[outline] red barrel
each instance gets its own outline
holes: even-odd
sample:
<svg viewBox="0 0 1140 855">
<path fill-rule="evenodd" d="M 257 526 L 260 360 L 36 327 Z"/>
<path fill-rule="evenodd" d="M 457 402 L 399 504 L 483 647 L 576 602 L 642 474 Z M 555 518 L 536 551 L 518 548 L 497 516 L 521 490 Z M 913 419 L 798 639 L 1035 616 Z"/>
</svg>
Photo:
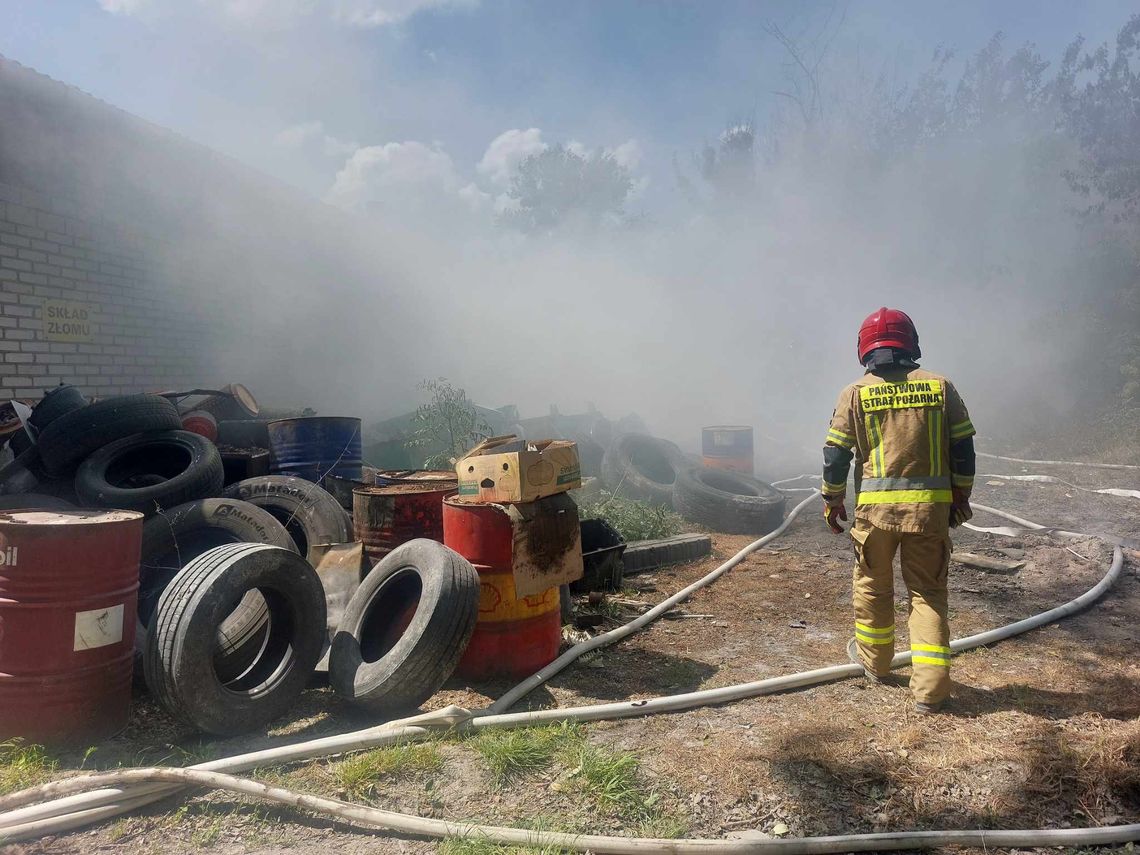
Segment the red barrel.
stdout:
<svg viewBox="0 0 1140 855">
<path fill-rule="evenodd" d="M 182 415 L 182 426 L 184 430 L 201 435 L 215 443 L 218 439 L 218 423 L 213 414 L 203 410 L 195 410 Z"/>
<path fill-rule="evenodd" d="M 353 529 L 355 539 L 361 541 L 372 566 L 397 546 L 417 538 L 425 538 L 443 542 L 443 500 L 456 492 L 456 484 L 405 483 L 381 486 L 361 487 L 353 490 Z"/>
<path fill-rule="evenodd" d="M 127 724 L 131 691 L 140 551 L 143 515 L 125 511 L 17 511 L 0 514 L 0 741 L 14 737 L 49 745 L 87 745 L 120 731 Z"/>
<path fill-rule="evenodd" d="M 702 428 L 702 464 L 707 467 L 724 469 L 749 474 L 754 474 L 754 457 L 753 428 L 749 426 L 722 425 Z"/>
<path fill-rule="evenodd" d="M 474 681 L 496 678 L 521 679 L 539 670 L 557 657 L 561 639 L 561 619 L 558 587 L 553 587 L 541 593 L 520 599 L 516 597 L 512 570 L 515 533 L 509 515 L 498 505 L 468 503 L 448 498 L 443 507 L 444 543 L 474 564 L 480 578 L 480 601 L 477 625 L 468 647 L 456 671 L 459 676 Z"/>
</svg>

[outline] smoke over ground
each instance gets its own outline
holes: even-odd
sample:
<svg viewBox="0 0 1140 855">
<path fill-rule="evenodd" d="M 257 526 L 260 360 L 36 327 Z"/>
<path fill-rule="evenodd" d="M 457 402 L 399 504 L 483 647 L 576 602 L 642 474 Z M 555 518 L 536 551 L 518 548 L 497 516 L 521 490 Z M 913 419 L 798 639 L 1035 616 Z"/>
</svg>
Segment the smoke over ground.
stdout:
<svg viewBox="0 0 1140 855">
<path fill-rule="evenodd" d="M 774 108 L 717 142 L 721 126 L 702 129 L 722 170 L 702 168 L 692 134 L 647 136 L 613 119 L 600 103 L 598 124 L 561 137 L 520 121 L 461 152 L 429 139 L 358 143 L 329 130 L 319 106 L 303 124 L 257 128 L 276 148 L 326 159 L 321 202 L 300 216 L 297 197 L 284 206 L 254 187 L 200 196 L 171 242 L 190 245 L 209 295 L 226 309 L 212 346 L 217 380 L 243 380 L 265 401 L 378 419 L 414 408 L 420 379 L 445 376 L 484 406 L 517 405 L 523 416 L 596 407 L 613 418 L 637 411 L 655 432 L 695 450 L 702 424 L 753 423 L 764 472 L 773 476 L 813 465 L 837 391 L 861 373 L 854 352 L 858 322 L 881 304 L 905 309 L 918 324 L 927 367 L 955 379 L 983 437 L 1001 439 L 1062 422 L 1081 408 L 1109 406 L 1121 385 L 1117 363 L 1090 349 L 1122 274 L 1090 263 L 1118 233 L 1092 233 L 1076 212 L 1089 204 L 1065 177 L 1083 163 L 1079 142 L 1061 129 L 1062 109 L 1049 87 L 1060 56 L 1044 72 L 999 45 L 991 60 L 934 66 L 946 84 L 941 92 L 916 70 L 901 85 L 864 72 L 866 59 L 836 49 L 802 85 L 823 91 L 818 109 Z M 518 204 L 509 191 L 523 161 L 561 144 L 582 159 L 616 161 L 630 178 L 622 213 L 524 232 L 505 223 Z M 352 52 L 336 57 L 336 79 L 351 77 Z M 153 189 L 178 207 L 179 184 Z M 971 115 L 950 129 L 945 112 Z M 471 124 L 487 128 L 498 118 L 479 114 Z M 743 108 L 726 96 L 724 113 Z"/>
</svg>

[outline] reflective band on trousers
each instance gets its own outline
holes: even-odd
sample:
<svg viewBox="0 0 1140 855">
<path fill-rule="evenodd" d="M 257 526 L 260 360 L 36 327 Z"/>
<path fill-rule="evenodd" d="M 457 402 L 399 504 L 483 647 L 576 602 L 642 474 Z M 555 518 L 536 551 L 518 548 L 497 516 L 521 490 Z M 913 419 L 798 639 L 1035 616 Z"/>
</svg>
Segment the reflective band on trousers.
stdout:
<svg viewBox="0 0 1140 855">
<path fill-rule="evenodd" d="M 950 489 L 938 490 L 898 490 L 859 492 L 856 505 L 905 503 L 918 504 L 952 503 L 952 494 Z"/>
<path fill-rule="evenodd" d="M 894 640 L 895 624 L 885 628 L 876 628 L 855 621 L 855 633 L 857 638 L 861 641 L 874 645 L 892 644 Z"/>
<path fill-rule="evenodd" d="M 860 486 L 860 490 L 873 492 L 911 490 L 945 490 L 951 488 L 951 478 L 947 476 L 918 476 L 914 477 L 901 477 L 867 478 L 863 479 Z"/>
<path fill-rule="evenodd" d="M 912 662 L 940 666 L 950 668 L 952 653 L 951 648 L 942 646 L 922 644 L 911 644 Z"/>
</svg>

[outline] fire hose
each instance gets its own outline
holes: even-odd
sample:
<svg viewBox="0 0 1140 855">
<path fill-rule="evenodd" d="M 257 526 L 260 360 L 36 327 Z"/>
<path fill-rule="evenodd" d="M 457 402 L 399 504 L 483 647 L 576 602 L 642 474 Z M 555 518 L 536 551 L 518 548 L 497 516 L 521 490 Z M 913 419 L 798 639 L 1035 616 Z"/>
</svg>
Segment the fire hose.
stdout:
<svg viewBox="0 0 1140 855">
<path fill-rule="evenodd" d="M 810 853 L 925 848 L 953 845 L 978 845 L 1012 847 L 1093 845 L 1140 840 L 1140 823 L 1091 829 L 929 831 L 847 835 L 782 840 L 656 839 L 561 834 L 430 819 L 291 792 L 230 775 L 268 764 L 290 763 L 425 738 L 441 730 L 523 727 L 547 722 L 605 720 L 679 711 L 801 688 L 861 675 L 862 666 L 848 663 L 737 685 L 635 701 L 511 713 L 499 712 L 590 650 L 613 643 L 638 630 L 696 590 L 716 580 L 751 553 L 779 535 L 816 496 L 815 492 L 796 506 L 779 530 L 751 544 L 705 577 L 628 624 L 576 646 L 553 663 L 506 694 L 489 709 L 475 712 L 453 707 L 359 731 L 212 761 L 184 769 L 137 769 L 73 777 L 0 798 L 0 843 L 59 833 L 115 816 L 173 794 L 187 786 L 204 786 L 231 791 L 373 827 L 420 835 L 474 837 L 497 843 L 550 846 L 581 851 L 628 853 L 653 851 L 683 853 L 724 852 Z M 1115 584 L 1125 563 L 1119 537 L 1109 569 L 1097 584 L 1077 598 L 1048 611 L 1008 625 L 951 642 L 954 653 L 990 644 L 1069 616 L 1091 605 Z M 1097 536 L 1051 529 L 996 509 L 975 505 L 1028 529 L 1065 536 Z M 892 669 L 909 664 L 909 651 L 895 656 Z M 1011 528 L 994 533 L 1021 533 Z"/>
</svg>

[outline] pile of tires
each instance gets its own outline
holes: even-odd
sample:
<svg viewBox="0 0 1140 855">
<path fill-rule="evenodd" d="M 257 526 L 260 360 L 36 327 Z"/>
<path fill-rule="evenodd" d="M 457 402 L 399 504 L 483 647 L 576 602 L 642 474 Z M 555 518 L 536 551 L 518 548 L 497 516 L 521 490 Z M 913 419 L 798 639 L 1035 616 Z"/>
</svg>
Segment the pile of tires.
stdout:
<svg viewBox="0 0 1140 855">
<path fill-rule="evenodd" d="M 314 664 L 309 639 L 290 638 L 285 646 L 296 645 L 296 659 L 277 665 L 308 672 L 276 688 L 257 680 L 277 651 L 283 623 L 296 619 L 318 633 L 317 657 L 328 647 L 322 586 L 306 557 L 313 558 L 323 545 L 351 541 L 351 523 L 334 498 L 315 483 L 277 476 L 248 479 L 225 488 L 221 455 L 210 438 L 182 429 L 183 418 L 171 400 L 159 395 L 131 395 L 90 402 L 72 386 L 49 392 L 32 410 L 31 429 L 13 435 L 21 449 L 14 461 L 0 470 L 0 510 L 21 509 L 114 508 L 140 511 L 145 515 L 140 558 L 138 606 L 135 630 L 136 675 L 172 713 L 190 720 L 198 716 L 195 698 L 209 698 L 214 683 L 242 696 L 260 712 L 242 715 L 223 705 L 228 715 L 195 723 L 200 729 L 217 733 L 248 729 L 273 705 L 250 699 L 267 692 L 278 698 L 306 682 Z M 207 643 L 193 633 L 178 641 L 168 612 L 196 591 L 204 560 L 220 561 L 221 550 L 234 561 L 223 561 L 227 583 L 209 589 L 224 598 L 210 603 L 218 612 Z M 268 562 L 278 569 L 266 572 L 314 581 L 320 603 L 314 606 L 311 583 L 300 611 L 289 611 L 301 588 L 262 586 L 248 568 Z M 209 646 L 210 678 L 190 676 L 189 665 L 145 668 L 149 649 L 196 662 L 202 645 Z M 236 559 L 251 549 L 261 557 Z M 273 549 L 272 560 L 261 553 Z"/>
</svg>

